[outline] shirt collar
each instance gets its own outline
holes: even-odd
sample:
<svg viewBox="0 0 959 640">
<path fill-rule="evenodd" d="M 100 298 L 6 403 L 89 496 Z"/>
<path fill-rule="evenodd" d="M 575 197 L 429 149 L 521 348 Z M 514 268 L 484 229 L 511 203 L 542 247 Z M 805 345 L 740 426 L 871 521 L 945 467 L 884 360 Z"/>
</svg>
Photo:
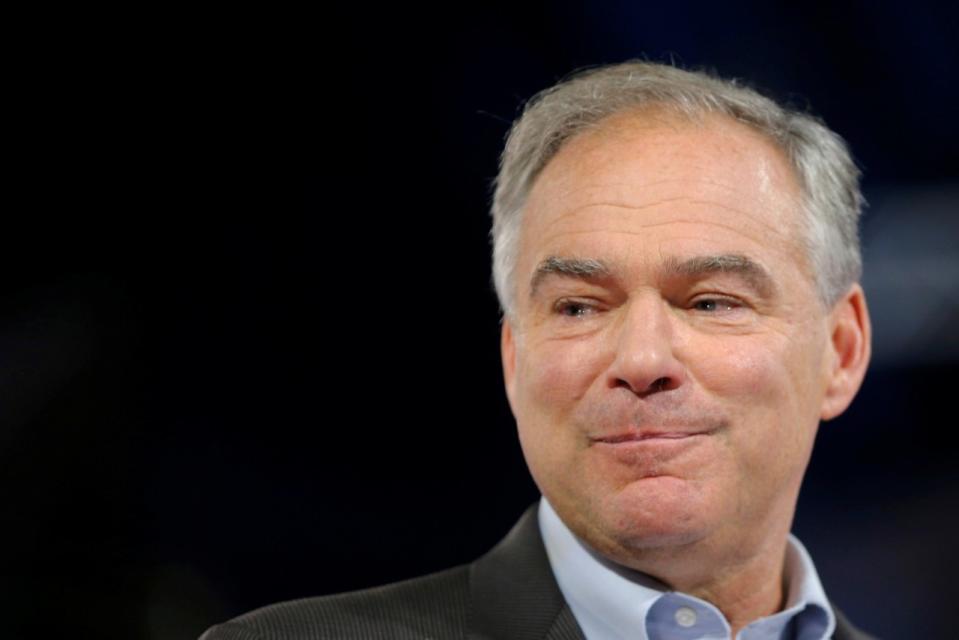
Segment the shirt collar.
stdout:
<svg viewBox="0 0 959 640">
<path fill-rule="evenodd" d="M 648 640 L 646 629 L 647 614 L 662 596 L 670 592 L 667 586 L 651 577 L 612 562 L 582 543 L 561 520 L 544 496 L 539 504 L 539 526 L 550 563 L 559 587 L 587 638 L 633 638 Z M 830 637 L 835 627 L 835 618 L 810 556 L 799 540 L 790 534 L 788 538 L 785 571 L 787 587 L 787 602 L 783 611 L 751 623 L 738 635 L 741 640 L 757 638 L 780 638 L 788 625 L 795 625 L 795 637 L 804 640 L 817 640 Z M 683 596 L 702 603 L 693 597 Z"/>
</svg>

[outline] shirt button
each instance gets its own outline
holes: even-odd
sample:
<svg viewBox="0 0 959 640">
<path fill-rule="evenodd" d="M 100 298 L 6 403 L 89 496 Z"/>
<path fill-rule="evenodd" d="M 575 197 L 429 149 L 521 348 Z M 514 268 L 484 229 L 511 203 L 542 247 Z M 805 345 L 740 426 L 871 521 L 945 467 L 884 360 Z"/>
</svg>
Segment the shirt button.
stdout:
<svg viewBox="0 0 959 640">
<path fill-rule="evenodd" d="M 674 616 L 676 623 L 682 627 L 691 627 L 697 622 L 697 613 L 691 608 L 683 606 L 677 609 L 675 612 Z"/>
</svg>

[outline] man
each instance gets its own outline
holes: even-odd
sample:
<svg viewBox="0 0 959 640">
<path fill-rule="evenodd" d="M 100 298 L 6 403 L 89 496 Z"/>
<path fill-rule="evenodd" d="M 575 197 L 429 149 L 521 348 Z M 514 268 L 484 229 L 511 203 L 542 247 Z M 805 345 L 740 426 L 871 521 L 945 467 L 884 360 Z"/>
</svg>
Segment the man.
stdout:
<svg viewBox="0 0 959 640">
<path fill-rule="evenodd" d="M 858 173 L 841 139 L 813 118 L 789 111 L 737 84 L 657 64 L 630 62 L 580 73 L 533 98 L 513 127 L 503 155 L 492 209 L 494 282 L 504 313 L 501 346 L 505 384 L 525 458 L 543 497 L 496 548 L 478 561 L 431 576 L 371 590 L 270 606 L 210 630 L 204 638 L 642 638 L 865 639 L 827 600 L 809 555 L 789 531 L 818 424 L 843 413 L 860 387 L 870 356 L 870 325 L 860 277 Z"/>
</svg>

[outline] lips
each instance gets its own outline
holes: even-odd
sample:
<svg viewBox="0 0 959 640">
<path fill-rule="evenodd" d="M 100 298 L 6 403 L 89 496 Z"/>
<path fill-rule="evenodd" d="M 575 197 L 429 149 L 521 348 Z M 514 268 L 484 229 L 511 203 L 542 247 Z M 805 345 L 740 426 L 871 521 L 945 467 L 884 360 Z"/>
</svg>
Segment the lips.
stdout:
<svg viewBox="0 0 959 640">
<path fill-rule="evenodd" d="M 630 430 L 609 435 L 590 438 L 595 442 L 609 444 L 620 444 L 653 440 L 677 440 L 684 439 L 699 435 L 709 435 L 715 430 L 711 429 L 691 430 L 660 430 L 645 429 L 641 430 Z"/>
</svg>

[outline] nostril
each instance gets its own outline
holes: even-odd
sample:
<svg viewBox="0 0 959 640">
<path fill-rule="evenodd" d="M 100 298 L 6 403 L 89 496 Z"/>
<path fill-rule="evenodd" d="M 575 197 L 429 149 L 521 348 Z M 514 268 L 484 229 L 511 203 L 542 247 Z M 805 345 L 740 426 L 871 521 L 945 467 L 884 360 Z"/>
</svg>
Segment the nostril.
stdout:
<svg viewBox="0 0 959 640">
<path fill-rule="evenodd" d="M 669 379 L 666 377 L 661 377 L 654 381 L 650 386 L 650 391 L 661 391 L 666 389 L 669 383 Z"/>
<path fill-rule="evenodd" d="M 643 396 L 654 393 L 671 389 L 677 386 L 672 383 L 671 377 L 660 377 L 647 386 L 645 390 L 635 392 Z M 614 386 L 623 387 L 630 389 L 634 389 L 633 385 L 623 379 L 617 379 Z"/>
</svg>

